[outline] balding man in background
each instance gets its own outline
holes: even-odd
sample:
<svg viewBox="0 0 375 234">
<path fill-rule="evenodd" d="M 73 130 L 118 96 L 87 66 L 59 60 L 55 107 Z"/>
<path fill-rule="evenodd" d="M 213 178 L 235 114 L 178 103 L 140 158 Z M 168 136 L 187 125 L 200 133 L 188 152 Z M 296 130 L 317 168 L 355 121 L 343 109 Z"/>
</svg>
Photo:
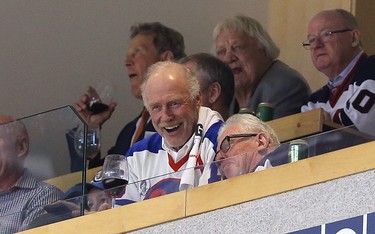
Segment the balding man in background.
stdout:
<svg viewBox="0 0 375 234">
<path fill-rule="evenodd" d="M 44 206 L 58 200 L 62 194 L 60 190 L 53 186 L 39 181 L 24 167 L 24 162 L 28 153 L 29 147 L 29 137 L 26 129 L 24 125 L 21 121 L 17 120 L 10 116 L 1 115 L 0 118 L 0 218 L 0 233 L 15 233 L 26 229 L 27 227 L 35 218 L 44 213 Z"/>
</svg>

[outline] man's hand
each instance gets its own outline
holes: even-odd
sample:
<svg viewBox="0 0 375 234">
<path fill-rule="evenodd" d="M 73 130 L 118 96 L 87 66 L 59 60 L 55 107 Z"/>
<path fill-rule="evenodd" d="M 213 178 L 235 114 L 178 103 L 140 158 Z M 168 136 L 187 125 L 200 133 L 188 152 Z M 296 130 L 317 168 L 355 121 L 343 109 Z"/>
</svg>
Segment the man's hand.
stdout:
<svg viewBox="0 0 375 234">
<path fill-rule="evenodd" d="M 88 108 L 89 102 L 90 99 L 89 94 L 93 92 L 96 92 L 94 88 L 90 86 L 89 88 L 88 86 L 87 92 L 81 97 L 79 101 L 75 103 L 74 107 L 76 110 L 91 128 L 96 128 L 102 126 L 106 120 L 108 120 L 111 116 L 117 104 L 116 102 L 112 102 L 109 104 L 109 108 L 105 111 L 94 115 L 90 112 Z"/>
</svg>

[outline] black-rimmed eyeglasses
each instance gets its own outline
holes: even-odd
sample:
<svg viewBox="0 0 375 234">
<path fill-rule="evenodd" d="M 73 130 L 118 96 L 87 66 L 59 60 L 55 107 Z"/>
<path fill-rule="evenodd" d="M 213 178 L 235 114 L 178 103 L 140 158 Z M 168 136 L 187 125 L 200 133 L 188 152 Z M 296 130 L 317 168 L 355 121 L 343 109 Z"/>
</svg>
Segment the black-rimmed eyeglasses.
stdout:
<svg viewBox="0 0 375 234">
<path fill-rule="evenodd" d="M 335 34 L 342 33 L 346 32 L 353 31 L 352 29 L 341 29 L 343 30 L 327 31 L 323 31 L 319 34 L 320 35 L 315 37 L 313 36 L 309 37 L 307 40 L 302 43 L 302 45 L 305 49 L 309 50 L 310 49 L 312 44 L 316 42 L 318 38 L 322 41 L 320 42 L 326 42 L 330 40 L 333 36 Z"/>
<path fill-rule="evenodd" d="M 235 138 L 252 137 L 256 136 L 259 134 L 250 133 L 248 134 L 234 134 L 225 136 L 225 137 L 222 141 L 220 145 L 220 147 L 218 152 L 220 151 L 224 153 L 227 153 L 231 147 L 231 139 Z"/>
</svg>

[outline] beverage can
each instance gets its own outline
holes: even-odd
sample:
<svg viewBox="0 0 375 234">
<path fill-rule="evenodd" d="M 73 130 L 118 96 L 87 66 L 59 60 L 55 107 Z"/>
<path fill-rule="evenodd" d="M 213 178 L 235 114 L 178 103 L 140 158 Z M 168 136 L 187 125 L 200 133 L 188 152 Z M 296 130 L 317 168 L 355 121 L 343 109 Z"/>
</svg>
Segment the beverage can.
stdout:
<svg viewBox="0 0 375 234">
<path fill-rule="evenodd" d="M 289 147 L 288 154 L 289 162 L 295 162 L 303 159 L 308 158 L 309 154 L 309 146 L 307 142 L 307 141 L 300 139 L 296 139 L 298 140 L 294 140 L 289 143 Z"/>
<path fill-rule="evenodd" d="M 248 108 L 241 108 L 238 113 L 241 114 L 250 114 L 254 116 L 256 116 L 255 112 L 252 110 Z"/>
<path fill-rule="evenodd" d="M 258 105 L 257 112 L 256 116 L 261 120 L 265 122 L 273 119 L 273 106 L 269 103 L 267 103 L 263 102 Z"/>
</svg>

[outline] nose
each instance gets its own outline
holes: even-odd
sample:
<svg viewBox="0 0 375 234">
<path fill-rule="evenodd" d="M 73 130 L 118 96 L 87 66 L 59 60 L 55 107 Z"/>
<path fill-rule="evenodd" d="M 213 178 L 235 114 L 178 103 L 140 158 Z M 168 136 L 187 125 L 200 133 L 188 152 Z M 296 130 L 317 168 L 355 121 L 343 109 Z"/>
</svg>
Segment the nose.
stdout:
<svg viewBox="0 0 375 234">
<path fill-rule="evenodd" d="M 227 50 L 226 54 L 222 57 L 222 61 L 229 65 L 230 64 L 236 61 L 237 59 L 237 58 L 233 51 L 231 50 Z"/>
<path fill-rule="evenodd" d="M 169 108 L 165 106 L 165 107 L 162 108 L 161 115 L 161 121 L 164 122 L 171 122 L 169 121 L 173 120 L 173 111 Z"/>
<path fill-rule="evenodd" d="M 310 49 L 320 48 L 324 46 L 324 44 L 321 38 L 319 37 L 317 37 L 314 42 L 310 44 Z"/>
<path fill-rule="evenodd" d="M 127 56 L 126 57 L 124 61 L 124 66 L 127 67 L 131 66 L 132 64 L 132 60 L 130 56 L 129 55 Z"/>
</svg>

